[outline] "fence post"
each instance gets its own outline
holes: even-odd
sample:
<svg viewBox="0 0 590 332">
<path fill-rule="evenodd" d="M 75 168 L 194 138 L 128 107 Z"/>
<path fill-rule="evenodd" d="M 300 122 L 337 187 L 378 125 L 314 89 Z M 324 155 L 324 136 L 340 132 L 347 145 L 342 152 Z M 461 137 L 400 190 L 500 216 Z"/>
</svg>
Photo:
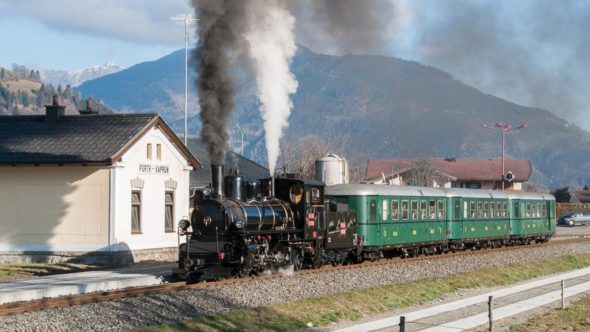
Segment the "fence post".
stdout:
<svg viewBox="0 0 590 332">
<path fill-rule="evenodd" d="M 401 332 L 405 332 L 405 316 L 400 316 L 399 331 Z"/>
<path fill-rule="evenodd" d="M 564 288 L 564 280 L 561 280 L 561 309 L 565 309 L 564 292 L 565 294 L 564 290 L 565 286 Z"/>
<path fill-rule="evenodd" d="M 488 304 L 489 318 L 489 332 L 492 332 L 493 330 L 493 296 L 489 296 Z"/>
</svg>

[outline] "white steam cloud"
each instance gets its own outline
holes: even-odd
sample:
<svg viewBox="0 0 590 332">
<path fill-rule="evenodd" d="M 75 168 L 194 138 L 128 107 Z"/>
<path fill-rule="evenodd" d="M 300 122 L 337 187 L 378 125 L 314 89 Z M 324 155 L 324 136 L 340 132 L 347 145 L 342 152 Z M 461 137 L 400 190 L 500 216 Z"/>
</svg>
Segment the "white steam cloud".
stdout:
<svg viewBox="0 0 590 332">
<path fill-rule="evenodd" d="M 283 129 L 287 127 L 290 113 L 293 106 L 290 96 L 296 92 L 298 85 L 297 80 L 290 70 L 289 65 L 296 51 L 294 30 L 295 20 L 288 10 L 286 0 L 247 0 L 251 3 L 248 15 L 249 20 L 248 29 L 244 35 L 248 45 L 248 49 L 256 75 L 256 82 L 258 90 L 258 96 L 262 104 L 260 110 L 264 122 L 265 138 L 270 174 L 274 173 L 279 154 L 279 143 L 283 133 Z"/>
</svg>

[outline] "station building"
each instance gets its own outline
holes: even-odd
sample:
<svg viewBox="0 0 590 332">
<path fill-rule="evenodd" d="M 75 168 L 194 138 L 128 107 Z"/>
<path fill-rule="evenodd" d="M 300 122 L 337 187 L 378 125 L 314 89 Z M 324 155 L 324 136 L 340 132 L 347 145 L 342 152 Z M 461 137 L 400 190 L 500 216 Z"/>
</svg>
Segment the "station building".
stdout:
<svg viewBox="0 0 590 332">
<path fill-rule="evenodd" d="M 175 260 L 177 256 L 177 222 L 189 214 L 189 179 L 191 171 L 200 169 L 200 163 L 158 114 L 97 114 L 88 108 L 79 115 L 67 115 L 55 97 L 53 105 L 47 106 L 45 115 L 17 116 L 0 116 L 0 262 L 31 261 L 78 261 L 100 263 L 127 263 L 150 259 L 159 260 Z"/>
</svg>

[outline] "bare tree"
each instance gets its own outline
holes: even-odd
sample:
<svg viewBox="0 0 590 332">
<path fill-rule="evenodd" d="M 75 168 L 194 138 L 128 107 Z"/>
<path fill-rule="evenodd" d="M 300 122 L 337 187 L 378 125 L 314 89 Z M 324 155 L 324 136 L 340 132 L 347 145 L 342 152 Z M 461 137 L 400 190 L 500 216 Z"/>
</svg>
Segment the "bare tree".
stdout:
<svg viewBox="0 0 590 332">
<path fill-rule="evenodd" d="M 418 160 L 414 162 L 412 167 L 405 175 L 405 181 L 406 185 L 432 187 L 434 182 L 438 183 L 438 184 L 446 182 L 446 177 L 430 164 L 428 160 L 424 159 L 422 160 Z"/>
<path fill-rule="evenodd" d="M 306 135 L 295 140 L 283 141 L 281 149 L 281 155 L 278 164 L 278 171 L 285 173 L 294 173 L 306 179 L 313 179 L 315 175 L 315 161 L 320 158 L 330 153 L 334 153 L 346 158 L 344 154 L 347 139 L 343 136 L 337 136 L 327 140 L 318 135 Z"/>
</svg>

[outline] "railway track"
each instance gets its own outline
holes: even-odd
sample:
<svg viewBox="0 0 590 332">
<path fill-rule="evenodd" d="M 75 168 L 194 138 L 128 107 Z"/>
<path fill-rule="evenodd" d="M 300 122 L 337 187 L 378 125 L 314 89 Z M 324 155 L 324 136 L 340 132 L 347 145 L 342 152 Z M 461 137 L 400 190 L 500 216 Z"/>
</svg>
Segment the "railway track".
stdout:
<svg viewBox="0 0 590 332">
<path fill-rule="evenodd" d="M 227 279 L 216 281 L 209 281 L 188 285 L 183 282 L 176 282 L 165 284 L 116 290 L 104 292 L 67 296 L 22 302 L 18 302 L 0 305 L 0 316 L 11 315 L 40 310 L 65 307 L 122 299 L 122 298 L 143 296 L 176 291 L 200 289 L 235 284 L 242 284 L 269 279 L 284 278 L 283 274 L 278 273 L 254 277 Z M 429 256 L 421 256 L 403 259 L 399 257 L 378 260 L 373 262 L 367 261 L 359 264 L 336 266 L 324 266 L 318 269 L 308 269 L 295 272 L 294 276 L 302 276 L 311 274 L 332 272 L 351 269 L 360 269 L 373 266 L 411 263 L 417 261 L 448 258 L 460 256 L 477 255 L 483 255 L 494 252 L 510 251 L 558 245 L 562 243 L 583 242 L 590 241 L 587 237 L 575 237 L 577 238 L 557 239 L 541 244 L 504 247 L 493 249 L 470 250 L 446 254 L 441 254 Z"/>
</svg>

